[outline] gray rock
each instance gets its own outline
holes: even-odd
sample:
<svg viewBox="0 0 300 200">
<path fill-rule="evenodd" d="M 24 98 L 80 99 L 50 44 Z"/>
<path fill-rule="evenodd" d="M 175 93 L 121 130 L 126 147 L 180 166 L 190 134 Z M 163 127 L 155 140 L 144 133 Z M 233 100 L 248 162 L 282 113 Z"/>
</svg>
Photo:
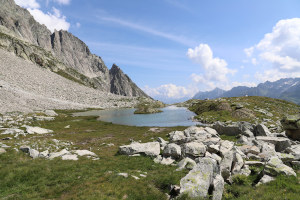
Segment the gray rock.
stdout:
<svg viewBox="0 0 300 200">
<path fill-rule="evenodd" d="M 186 137 L 183 131 L 174 131 L 170 133 L 169 134 L 170 138 L 170 142 L 173 143 L 180 144 L 184 142 L 185 142 L 186 138 Z"/>
<path fill-rule="evenodd" d="M 252 145 L 252 142 L 248 140 L 249 139 L 245 136 L 243 135 L 238 139 L 237 144 Z"/>
<path fill-rule="evenodd" d="M 293 145 L 290 147 L 286 149 L 286 152 L 290 153 L 296 158 L 294 159 L 300 160 L 300 144 L 296 145 Z"/>
<path fill-rule="evenodd" d="M 90 156 L 97 157 L 97 155 L 95 153 L 88 150 L 74 150 L 73 152 L 78 155 L 81 156 Z"/>
<path fill-rule="evenodd" d="M 245 161 L 245 165 L 252 166 L 257 166 L 257 167 L 265 165 L 263 164 L 265 163 L 258 161 Z"/>
<path fill-rule="evenodd" d="M 217 137 L 211 137 L 213 138 L 209 138 L 202 140 L 198 140 L 200 139 L 195 140 L 195 142 L 201 142 L 205 145 L 207 146 L 208 145 L 216 145 L 220 143 L 221 139 Z"/>
<path fill-rule="evenodd" d="M 217 161 L 218 164 L 220 164 L 222 160 L 222 158 L 216 154 L 214 153 L 211 154 L 208 152 L 207 151 L 205 157 L 208 157 L 213 159 Z"/>
<path fill-rule="evenodd" d="M 121 176 L 125 178 L 129 177 L 128 176 L 128 173 L 119 173 L 116 175 Z"/>
<path fill-rule="evenodd" d="M 219 137 L 219 136 L 218 132 L 214 129 L 209 127 L 205 127 L 205 129 L 204 130 L 213 137 Z"/>
<path fill-rule="evenodd" d="M 264 172 L 268 175 L 272 176 L 276 176 L 280 174 L 286 175 L 289 176 L 296 176 L 296 174 L 292 168 L 284 164 L 283 163 L 278 157 L 274 156 L 275 157 L 271 157 L 269 161 L 267 163 L 265 167 Z"/>
<path fill-rule="evenodd" d="M 191 170 L 192 169 L 196 166 L 196 162 L 193 160 L 189 158 L 185 158 L 181 160 L 177 165 L 178 167 L 177 171 L 184 170 L 182 169 L 187 169 Z"/>
<path fill-rule="evenodd" d="M 248 176 L 251 174 L 251 170 L 250 170 L 248 165 L 244 165 L 244 166 L 237 174 Z"/>
<path fill-rule="evenodd" d="M 285 163 L 289 163 L 295 160 L 295 156 L 291 155 L 293 154 L 279 153 L 280 152 L 276 153 L 277 157 Z"/>
<path fill-rule="evenodd" d="M 203 143 L 193 142 L 189 142 L 191 143 L 187 143 L 183 145 L 182 149 L 182 153 L 184 157 L 192 157 L 190 158 L 203 157 L 205 155 L 206 149 L 205 145 Z"/>
<path fill-rule="evenodd" d="M 170 165 L 174 163 L 176 161 L 170 157 L 167 158 L 163 157 L 161 161 L 159 163 L 163 165 Z"/>
<path fill-rule="evenodd" d="M 213 126 L 213 130 L 214 129 L 220 134 L 228 135 L 231 136 L 235 136 L 241 134 L 242 131 L 241 130 L 239 124 L 227 125 L 224 123 L 220 122 L 216 122 Z"/>
<path fill-rule="evenodd" d="M 78 160 L 78 156 L 74 154 L 66 154 L 62 156 L 62 160 L 76 160 L 74 161 Z"/>
<path fill-rule="evenodd" d="M 241 134 L 249 138 L 253 138 L 254 137 L 254 133 L 252 132 L 248 129 L 247 128 L 244 132 L 243 130 Z"/>
<path fill-rule="evenodd" d="M 71 154 L 68 150 L 64 149 L 59 152 L 50 153 L 49 155 L 49 159 L 53 159 L 57 157 L 61 157 L 65 155 L 70 155 Z"/>
<path fill-rule="evenodd" d="M 277 152 L 281 152 L 285 150 L 286 148 L 291 147 L 291 143 L 289 139 L 287 138 L 275 137 L 259 136 L 255 138 L 259 141 L 261 141 L 273 144 L 275 145 L 275 149 Z"/>
<path fill-rule="evenodd" d="M 264 175 L 256 185 L 257 186 L 262 185 L 260 184 L 265 184 L 274 180 L 276 179 L 272 177 L 267 175 Z"/>
<path fill-rule="evenodd" d="M 218 153 L 220 149 L 220 145 L 210 145 L 207 147 L 207 151 L 211 153 Z"/>
<path fill-rule="evenodd" d="M 220 145 L 220 151 L 221 155 L 225 155 L 227 152 L 231 151 L 234 146 L 234 142 L 233 142 L 226 140 L 224 141 L 222 141 Z"/>
<path fill-rule="evenodd" d="M 225 185 L 223 177 L 220 175 L 216 175 L 216 176 L 213 182 L 213 187 L 212 200 L 221 200 L 222 198 L 224 187 L 224 183 Z"/>
<path fill-rule="evenodd" d="M 262 146 L 261 152 L 258 156 L 264 161 L 266 161 L 270 159 L 272 157 L 277 155 L 275 149 L 275 145 L 266 143 L 265 142 Z"/>
<path fill-rule="evenodd" d="M 26 132 L 29 134 L 46 134 L 54 132 L 51 130 L 38 127 L 25 126 L 26 128 Z"/>
<path fill-rule="evenodd" d="M 228 179 L 231 175 L 231 172 L 233 160 L 234 154 L 233 156 L 233 151 L 227 151 L 227 152 L 223 154 L 223 156 L 222 160 L 220 164 L 220 168 L 221 174 L 224 179 Z"/>
<path fill-rule="evenodd" d="M 139 143 L 136 142 L 129 145 L 120 146 L 119 148 L 119 152 L 122 154 L 128 155 L 139 154 L 139 153 L 144 154 L 150 156 L 154 156 L 154 157 L 160 154 L 160 144 L 157 142 Z"/>
<path fill-rule="evenodd" d="M 28 146 L 22 146 L 19 148 L 22 152 L 26 153 L 29 153 L 30 147 Z"/>
<path fill-rule="evenodd" d="M 30 157 L 32 157 L 34 159 L 39 157 L 39 151 L 38 151 L 34 149 L 29 149 L 29 153 Z"/>
<path fill-rule="evenodd" d="M 258 136 L 271 136 L 271 133 L 265 125 L 261 124 L 260 124 L 256 126 L 255 131 L 255 135 Z"/>
<path fill-rule="evenodd" d="M 6 150 L 4 148 L 0 148 L 0 154 L 6 153 Z"/>
<path fill-rule="evenodd" d="M 208 158 L 201 158 L 198 163 L 185 177 L 181 179 L 180 184 L 180 193 L 182 194 L 186 194 L 190 197 L 195 198 L 200 197 L 204 198 L 208 196 L 208 192 L 209 188 L 213 183 L 214 178 L 217 174 L 217 164 L 215 160 Z"/>
<path fill-rule="evenodd" d="M 39 153 L 39 157 L 42 158 L 47 158 L 49 155 L 49 150 L 45 150 L 45 151 Z"/>
<path fill-rule="evenodd" d="M 58 114 L 53 110 L 47 110 L 43 113 L 45 113 L 45 115 L 53 117 L 58 116 Z"/>
<path fill-rule="evenodd" d="M 232 166 L 233 166 L 232 170 L 232 174 L 236 174 L 240 172 L 244 165 L 244 161 L 242 157 L 239 153 L 234 153 L 233 163 Z"/>
<path fill-rule="evenodd" d="M 169 143 L 163 139 L 164 138 L 158 137 L 157 139 L 157 143 L 158 141 L 162 149 Z"/>
<path fill-rule="evenodd" d="M 171 144 L 167 144 L 164 149 L 163 151 L 163 155 L 166 157 L 179 158 L 181 157 L 181 147 L 178 145 L 174 143 L 169 143 Z"/>
</svg>

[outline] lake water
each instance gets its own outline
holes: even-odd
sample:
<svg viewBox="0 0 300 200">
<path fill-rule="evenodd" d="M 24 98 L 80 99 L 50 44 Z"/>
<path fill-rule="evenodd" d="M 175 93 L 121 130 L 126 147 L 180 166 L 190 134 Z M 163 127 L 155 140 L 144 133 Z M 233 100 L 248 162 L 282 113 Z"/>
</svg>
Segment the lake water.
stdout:
<svg viewBox="0 0 300 200">
<path fill-rule="evenodd" d="M 134 114 L 135 109 L 126 109 L 104 110 L 95 110 L 77 113 L 74 113 L 74 116 L 99 116 L 101 121 L 111 122 L 115 124 L 129 125 L 136 126 L 154 126 L 161 127 L 184 126 L 190 126 L 195 125 L 200 123 L 192 121 L 192 117 L 196 115 L 187 109 L 182 107 L 169 106 L 164 108 L 163 108 L 161 113 L 149 114 Z"/>
</svg>

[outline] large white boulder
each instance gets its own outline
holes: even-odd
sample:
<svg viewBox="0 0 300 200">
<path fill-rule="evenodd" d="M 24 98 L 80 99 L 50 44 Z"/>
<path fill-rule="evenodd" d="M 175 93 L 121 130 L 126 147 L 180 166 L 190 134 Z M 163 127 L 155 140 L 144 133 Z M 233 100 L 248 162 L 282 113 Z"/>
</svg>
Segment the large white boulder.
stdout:
<svg viewBox="0 0 300 200">
<path fill-rule="evenodd" d="M 216 161 L 210 158 L 201 158 L 203 159 L 199 159 L 199 163 L 183 178 L 181 179 L 180 184 L 180 194 L 184 193 L 188 195 L 188 196 L 192 198 L 196 198 L 200 197 L 204 198 L 208 196 L 208 191 L 211 185 L 213 184 L 214 178 L 217 174 L 217 165 Z"/>
<path fill-rule="evenodd" d="M 144 154 L 150 156 L 154 156 L 154 157 L 159 155 L 160 153 L 160 146 L 159 142 L 155 142 L 141 143 L 135 142 L 129 145 L 120 146 L 119 148 L 119 152 L 122 154 L 128 155 L 141 154 L 139 153 Z"/>
<path fill-rule="evenodd" d="M 171 144 L 167 144 L 164 149 L 163 151 L 163 155 L 166 157 L 179 158 L 181 157 L 181 147 L 178 145 L 174 143 L 169 143 Z"/>
<path fill-rule="evenodd" d="M 191 143 L 187 143 L 183 145 L 182 149 L 182 153 L 184 157 L 192 157 L 190 158 L 202 157 L 204 156 L 206 151 L 206 147 L 203 143 L 199 142 L 189 142 Z"/>
<path fill-rule="evenodd" d="M 46 134 L 54 132 L 51 130 L 38 127 L 26 126 L 26 132 L 29 134 Z"/>
</svg>

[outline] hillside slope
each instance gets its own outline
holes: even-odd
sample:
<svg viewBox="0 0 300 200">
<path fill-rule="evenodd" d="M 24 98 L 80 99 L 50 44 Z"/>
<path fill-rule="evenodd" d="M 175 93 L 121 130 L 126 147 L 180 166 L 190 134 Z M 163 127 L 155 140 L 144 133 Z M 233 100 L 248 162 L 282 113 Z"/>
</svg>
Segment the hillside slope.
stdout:
<svg viewBox="0 0 300 200">
<path fill-rule="evenodd" d="M 15 111 L 28 112 L 32 112 L 33 110 L 56 109 L 73 109 L 92 108 L 90 107 L 99 108 L 126 107 L 131 107 L 138 102 L 135 98 L 121 96 L 97 90 L 72 81 L 62 77 L 57 74 L 46 69 L 41 68 L 30 62 L 15 56 L 14 54 L 0 49 L 0 109 L 0 113 Z"/>
<path fill-rule="evenodd" d="M 132 87 L 132 90 L 139 91 L 135 93 L 128 93 L 120 89 L 118 90 L 111 89 L 109 70 L 102 59 L 98 56 L 91 53 L 87 45 L 81 40 L 70 33 L 62 30 L 51 33 L 46 26 L 42 25 L 35 21 L 35 20 L 27 10 L 16 5 L 13 0 L 0 0 L 0 31 L 1 35 L 0 48 L 13 52 L 17 55 L 25 59 L 30 60 L 45 68 L 49 68 L 56 71 L 61 70 L 66 77 L 73 77 L 70 79 L 76 79 L 87 86 L 95 88 L 105 92 L 109 92 L 126 96 L 139 95 L 145 97 L 149 97 L 130 80 L 130 82 L 122 82 L 126 88 Z M 34 47 L 40 47 L 38 54 L 30 50 Z M 48 62 L 49 57 L 55 58 Z"/>
</svg>

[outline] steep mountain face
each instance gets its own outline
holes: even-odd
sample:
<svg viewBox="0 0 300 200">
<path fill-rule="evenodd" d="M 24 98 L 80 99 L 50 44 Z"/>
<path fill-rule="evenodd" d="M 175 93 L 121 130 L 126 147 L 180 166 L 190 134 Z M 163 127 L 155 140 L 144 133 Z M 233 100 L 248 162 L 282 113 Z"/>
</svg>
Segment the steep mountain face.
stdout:
<svg viewBox="0 0 300 200">
<path fill-rule="evenodd" d="M 248 95 L 249 96 L 262 96 L 281 99 L 287 100 L 295 103 L 300 104 L 300 78 L 288 78 L 284 79 L 281 79 L 277 81 L 273 82 L 268 81 L 264 83 L 259 84 L 257 87 L 249 87 L 241 86 L 235 87 L 230 90 L 225 92 L 219 96 L 215 96 L 214 98 L 225 97 L 235 97 Z M 209 95 L 206 95 L 202 94 L 201 99 L 209 98 Z M 205 94 L 210 94 L 209 92 Z M 197 97 L 197 95 L 194 96 Z"/>
<path fill-rule="evenodd" d="M 225 91 L 226 93 L 226 91 L 219 88 L 215 88 L 214 90 L 205 92 L 199 92 L 192 98 L 195 99 L 208 99 L 206 98 L 210 99 L 214 99 L 217 98 L 223 94 Z"/>
<path fill-rule="evenodd" d="M 141 89 L 137 87 L 135 83 L 133 83 L 131 79 L 125 74 L 124 73 L 117 65 L 113 64 L 113 65 L 109 72 L 110 76 L 110 86 L 111 84 L 110 92 L 112 93 L 121 95 L 126 96 L 138 96 L 149 97 L 148 95 L 144 93 Z"/>
<path fill-rule="evenodd" d="M 107 92 L 114 91 L 114 93 L 129 96 L 140 96 L 149 97 L 143 92 L 137 92 L 141 91 L 131 80 L 126 82 L 122 80 L 116 80 L 116 77 L 110 77 L 110 72 L 102 59 L 98 56 L 91 53 L 87 45 L 82 41 L 70 33 L 62 30 L 51 33 L 47 28 L 47 27 L 36 22 L 28 11 L 16 5 L 13 0 L 0 0 L 0 48 L 13 52 L 18 56 L 32 61 L 41 66 L 52 70 L 65 77 L 70 77 L 88 86 Z M 114 79 L 113 83 L 127 84 L 116 90 L 116 85 L 111 85 L 111 80 Z M 126 91 L 122 91 L 123 87 Z"/>
</svg>

